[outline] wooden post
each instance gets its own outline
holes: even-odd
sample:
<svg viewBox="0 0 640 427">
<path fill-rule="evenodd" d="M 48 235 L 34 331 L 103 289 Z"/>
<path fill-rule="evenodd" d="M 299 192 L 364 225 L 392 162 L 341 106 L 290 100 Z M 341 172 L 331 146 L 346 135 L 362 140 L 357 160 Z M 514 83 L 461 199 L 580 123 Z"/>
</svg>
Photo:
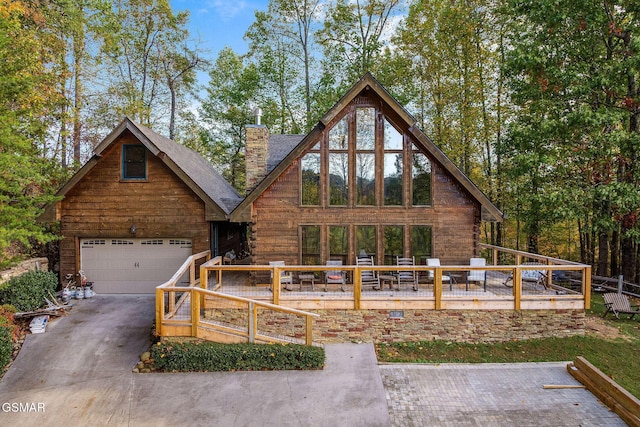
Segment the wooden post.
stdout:
<svg viewBox="0 0 640 427">
<path fill-rule="evenodd" d="M 522 284 L 522 272 L 519 266 L 516 266 L 513 272 L 513 280 L 514 302 L 514 309 L 518 312 L 521 308 Z"/>
<path fill-rule="evenodd" d="M 361 299 L 362 285 L 361 287 L 362 282 L 361 271 L 359 267 L 356 267 L 353 274 L 354 274 L 354 309 L 359 310 L 361 307 Z"/>
<path fill-rule="evenodd" d="M 160 288 L 156 288 L 156 334 L 161 337 L 163 334 L 164 307 L 164 291 Z"/>
<path fill-rule="evenodd" d="M 497 248 L 493 248 L 493 265 L 499 265 L 499 253 Z"/>
<path fill-rule="evenodd" d="M 198 328 L 200 313 L 200 297 L 199 293 L 195 287 L 192 287 L 190 296 L 191 302 L 191 315 L 192 333 L 192 337 L 198 337 Z"/>
<path fill-rule="evenodd" d="M 590 307 L 591 291 L 591 287 L 592 267 L 588 266 L 583 269 L 583 278 L 582 289 L 584 300 L 584 309 L 589 309 Z"/>
<path fill-rule="evenodd" d="M 305 315 L 305 343 L 310 346 L 313 345 L 313 341 L 312 336 L 313 336 L 312 323 L 312 316 L 307 315 L 306 317 Z"/>
<path fill-rule="evenodd" d="M 192 258 L 189 269 L 189 282 L 190 286 L 193 286 L 194 285 L 196 281 L 195 266 L 195 259 Z"/>
<path fill-rule="evenodd" d="M 255 343 L 256 325 L 256 315 L 257 317 L 255 302 L 251 301 L 248 306 L 248 338 L 250 343 Z"/>
<path fill-rule="evenodd" d="M 272 272 L 273 270 L 272 278 L 272 282 L 273 304 L 279 305 L 280 293 L 281 289 L 280 280 L 281 270 L 278 266 L 274 266 Z"/>
<path fill-rule="evenodd" d="M 208 269 L 205 267 L 201 266 L 200 269 L 200 287 L 204 289 L 208 289 Z"/>
<path fill-rule="evenodd" d="M 442 310 L 442 271 L 439 267 L 434 270 L 434 286 L 435 308 L 437 310 Z"/>
</svg>

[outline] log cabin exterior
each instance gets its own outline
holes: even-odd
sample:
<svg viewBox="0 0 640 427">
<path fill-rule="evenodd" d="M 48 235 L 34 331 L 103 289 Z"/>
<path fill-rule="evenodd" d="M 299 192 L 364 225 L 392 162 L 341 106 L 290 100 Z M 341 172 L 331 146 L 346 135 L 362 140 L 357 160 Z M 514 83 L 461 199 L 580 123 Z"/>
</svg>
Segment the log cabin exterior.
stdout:
<svg viewBox="0 0 640 427">
<path fill-rule="evenodd" d="M 229 223 L 226 217 L 241 200 L 240 195 L 198 154 L 126 118 L 96 148 L 93 156 L 57 193 L 61 200 L 47 208 L 40 219 L 44 221 L 60 221 L 62 239 L 60 243 L 60 277 L 85 269 L 90 279 L 96 282 L 96 291 L 106 293 L 148 293 L 174 273 L 188 255 L 206 250 L 223 251 L 238 247 L 243 229 Z"/>
<path fill-rule="evenodd" d="M 419 265 L 428 257 L 439 257 L 443 264 L 464 264 L 478 252 L 480 222 L 501 220 L 502 214 L 416 125 L 416 121 L 369 73 L 356 83 L 307 135 L 271 135 L 264 125 L 248 125 L 246 131 L 247 196 L 243 198 L 198 154 L 126 118 L 96 148 L 93 156 L 57 193 L 61 200 L 47 208 L 40 220 L 61 222 L 60 276 L 85 268 L 91 281 L 111 283 L 97 292 L 151 292 L 180 258 L 209 249 L 214 257 L 230 249 L 241 250 L 246 239 L 255 265 L 275 260 L 284 260 L 287 264 L 318 265 L 335 258 L 354 265 L 356 256 L 365 253 L 379 264 L 394 264 L 396 256 L 414 256 Z M 249 239 L 244 236 L 247 224 L 251 227 Z M 132 286 L 131 282 L 149 282 Z"/>
<path fill-rule="evenodd" d="M 414 256 L 417 264 L 429 257 L 438 257 L 445 265 L 465 264 L 476 254 L 481 221 L 501 221 L 503 215 L 416 125 L 416 121 L 386 91 L 371 75 L 367 74 L 326 114 L 307 136 L 269 136 L 265 126 L 253 125 L 247 127 L 247 182 L 249 194 L 231 214 L 231 221 L 250 222 L 252 262 L 263 265 L 275 259 L 284 260 L 287 264 L 320 265 L 331 259 L 341 260 L 353 266 L 358 255 L 373 256 L 376 264 L 394 264 L 396 256 Z"/>
</svg>

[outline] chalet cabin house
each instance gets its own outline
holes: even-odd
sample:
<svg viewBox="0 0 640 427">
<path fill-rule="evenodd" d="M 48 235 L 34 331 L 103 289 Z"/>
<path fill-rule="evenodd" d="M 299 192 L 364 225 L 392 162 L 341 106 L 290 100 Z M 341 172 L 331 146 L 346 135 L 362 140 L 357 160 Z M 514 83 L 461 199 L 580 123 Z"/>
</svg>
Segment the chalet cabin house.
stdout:
<svg viewBox="0 0 640 427">
<path fill-rule="evenodd" d="M 479 251 L 481 221 L 502 221 L 502 214 L 417 126 L 415 119 L 369 74 L 364 75 L 307 135 L 270 135 L 265 125 L 248 125 L 246 131 L 247 194 L 239 195 L 202 156 L 126 118 L 96 147 L 93 157 L 58 191 L 59 201 L 46 208 L 40 220 L 61 222 L 60 276 L 83 269 L 99 293 L 149 293 L 172 276 L 189 255 L 209 250 L 213 256 L 248 248 L 255 266 L 279 260 L 291 265 L 323 265 L 330 259 L 352 266 L 360 255 L 374 258 L 375 264 L 395 264 L 397 256 L 413 256 L 417 264 L 424 264 L 427 257 L 439 258 L 442 265 L 466 265 Z M 584 328 L 584 312 L 577 305 L 562 306 L 552 297 L 548 303 L 530 300 L 527 310 L 513 311 L 513 300 L 496 301 L 495 308 L 474 310 L 477 300 L 453 301 L 447 310 L 437 310 L 433 298 L 417 298 L 415 293 L 400 300 L 363 301 L 359 310 L 349 309 L 349 301 L 338 296 L 325 304 L 315 295 L 306 300 L 313 308 L 288 298 L 294 308 L 316 310 L 322 317 L 313 325 L 321 341 L 420 339 L 446 338 L 465 341 L 572 335 Z M 403 309 L 403 320 L 390 320 L 390 310 Z M 266 279 L 255 274 L 256 283 L 269 283 L 268 271 Z"/>
<path fill-rule="evenodd" d="M 83 269 L 99 293 L 149 293 L 173 274 L 188 255 L 206 250 L 220 256 L 233 248 L 237 253 L 248 239 L 254 265 L 282 259 L 288 264 L 320 265 L 331 259 L 354 265 L 356 256 L 365 253 L 379 264 L 395 264 L 395 256 L 414 256 L 417 264 L 434 255 L 444 264 L 464 264 L 476 254 L 481 220 L 500 221 L 503 215 L 469 179 L 417 128 L 414 120 L 369 73 L 350 89 L 307 135 L 270 135 L 265 125 L 248 125 L 246 131 L 247 194 L 243 198 L 206 160 L 193 151 L 125 118 L 95 149 L 92 157 L 57 193 L 62 199 L 46 208 L 41 221 L 61 221 L 60 276 Z M 244 236 L 248 223 L 251 236 Z"/>
<path fill-rule="evenodd" d="M 416 120 L 369 74 L 365 74 L 307 135 L 270 135 L 265 126 L 249 125 L 246 130 L 247 196 L 230 215 L 231 222 L 245 222 L 251 225 L 250 247 L 254 264 L 265 264 L 274 260 L 284 260 L 287 264 L 320 265 L 331 259 L 354 265 L 358 255 L 373 256 L 376 264 L 395 264 L 397 256 L 414 256 L 417 264 L 429 257 L 438 257 L 444 265 L 463 265 L 476 255 L 481 221 L 502 221 L 502 214 L 487 198 L 416 125 Z"/>
</svg>

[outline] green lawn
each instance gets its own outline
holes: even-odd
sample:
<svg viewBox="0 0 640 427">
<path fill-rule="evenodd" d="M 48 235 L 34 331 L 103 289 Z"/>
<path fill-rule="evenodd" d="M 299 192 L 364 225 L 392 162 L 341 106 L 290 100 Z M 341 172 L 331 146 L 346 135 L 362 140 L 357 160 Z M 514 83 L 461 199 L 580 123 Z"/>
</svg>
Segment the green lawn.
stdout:
<svg viewBox="0 0 640 427">
<path fill-rule="evenodd" d="M 640 398 L 640 315 L 633 320 L 617 320 L 610 314 L 604 324 L 614 327 L 620 331 L 621 337 L 613 338 L 589 333 L 585 336 L 566 338 L 555 338 L 515 341 L 491 344 L 469 344 L 444 341 L 425 341 L 375 345 L 379 362 L 424 363 L 503 363 L 561 361 L 572 361 L 578 356 L 584 357 L 637 397 Z M 601 316 L 604 311 L 601 295 L 595 294 L 592 301 L 592 308 L 586 316 Z"/>
</svg>

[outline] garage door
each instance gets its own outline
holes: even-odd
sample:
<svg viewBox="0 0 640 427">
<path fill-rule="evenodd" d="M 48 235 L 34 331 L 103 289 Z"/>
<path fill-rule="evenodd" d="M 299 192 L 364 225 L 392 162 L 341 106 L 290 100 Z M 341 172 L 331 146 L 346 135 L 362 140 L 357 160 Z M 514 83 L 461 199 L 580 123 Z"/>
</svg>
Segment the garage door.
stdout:
<svg viewBox="0 0 640 427">
<path fill-rule="evenodd" d="M 192 253 L 191 241 L 187 239 L 112 239 L 96 238 L 96 239 L 81 239 L 81 267 L 85 272 L 89 281 L 94 282 L 94 290 L 98 293 L 153 293 L 155 288 L 169 279 Z M 188 276 L 182 278 L 188 281 Z"/>
</svg>

